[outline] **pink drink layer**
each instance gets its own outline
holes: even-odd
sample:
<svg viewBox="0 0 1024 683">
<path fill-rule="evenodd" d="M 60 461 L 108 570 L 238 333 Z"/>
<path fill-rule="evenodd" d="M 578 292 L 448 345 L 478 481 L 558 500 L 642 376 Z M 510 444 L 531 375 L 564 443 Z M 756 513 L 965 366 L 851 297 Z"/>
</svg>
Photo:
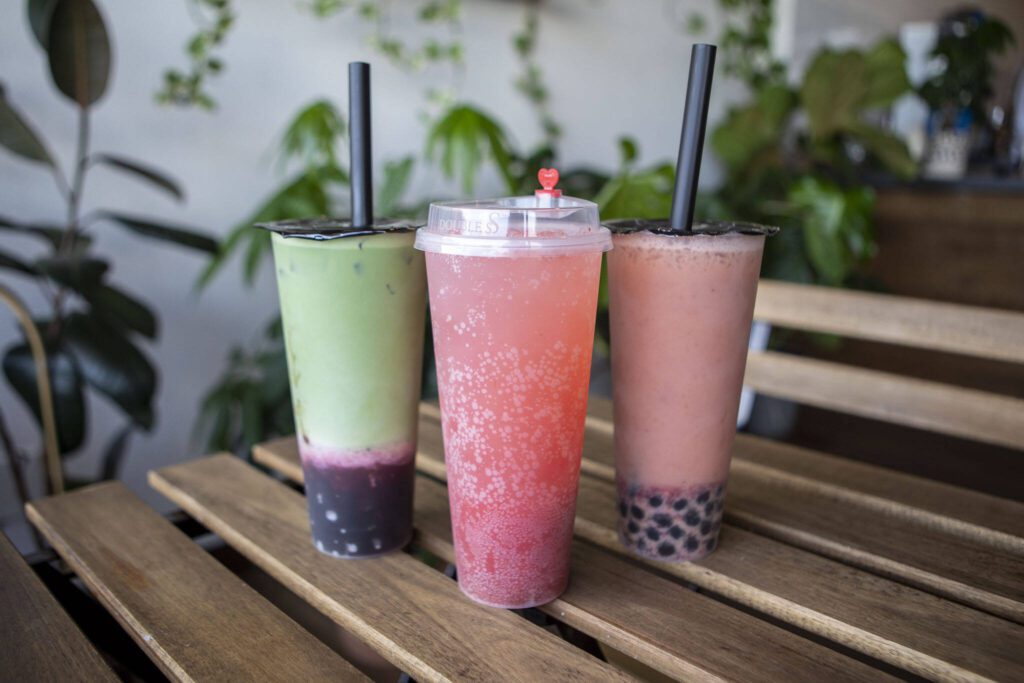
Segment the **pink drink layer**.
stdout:
<svg viewBox="0 0 1024 683">
<path fill-rule="evenodd" d="M 632 550 L 642 556 L 671 561 L 695 560 L 714 550 L 721 519 L 764 237 L 743 234 L 672 236 L 642 232 L 614 235 L 614 248 L 608 256 L 616 459 L 621 539 Z"/>
<path fill-rule="evenodd" d="M 547 603 L 563 592 L 568 582 L 571 544 L 587 399 L 601 256 L 600 252 L 552 256 L 487 257 L 426 253 L 426 257 L 459 587 L 476 601 L 496 607 L 521 608 Z"/>
</svg>

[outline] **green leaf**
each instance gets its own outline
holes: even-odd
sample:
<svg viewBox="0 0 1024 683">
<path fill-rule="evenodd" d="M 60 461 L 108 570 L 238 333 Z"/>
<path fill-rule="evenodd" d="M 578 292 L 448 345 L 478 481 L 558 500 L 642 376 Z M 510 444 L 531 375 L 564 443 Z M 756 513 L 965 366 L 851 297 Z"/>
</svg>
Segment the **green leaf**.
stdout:
<svg viewBox="0 0 1024 683">
<path fill-rule="evenodd" d="M 111 52 L 106 27 L 101 15 L 91 0 L 57 0 L 52 12 L 47 38 L 47 47 L 51 75 L 55 84 L 62 93 L 85 110 L 105 94 L 111 67 Z"/>
<path fill-rule="evenodd" d="M 59 285 L 70 288 L 88 299 L 89 294 L 100 285 L 106 273 L 109 269 L 109 262 L 89 257 L 84 257 L 78 254 L 59 254 L 37 260 L 34 265 L 35 270 L 44 274 Z"/>
<path fill-rule="evenodd" d="M 89 158 L 93 163 L 104 164 L 133 175 L 146 181 L 158 187 L 179 200 L 184 200 L 184 194 L 179 184 L 161 171 L 126 158 L 116 155 L 102 153 L 93 155 Z"/>
<path fill-rule="evenodd" d="M 808 176 L 795 183 L 789 193 L 789 200 L 802 212 L 803 220 L 802 234 L 808 259 L 821 280 L 832 285 L 840 285 L 874 249 L 871 218 L 874 207 L 874 196 L 869 188 L 859 187 L 844 190 L 832 182 Z"/>
<path fill-rule="evenodd" d="M 620 153 L 620 166 L 625 167 L 630 166 L 636 159 L 638 155 L 637 143 L 634 138 L 627 136 L 621 136 L 618 141 Z"/>
<path fill-rule="evenodd" d="M 59 449 L 62 454 L 72 452 L 81 446 L 86 433 L 86 420 L 85 397 L 80 375 L 70 355 L 59 348 L 47 349 L 47 365 L 53 399 Z M 38 425 L 42 428 L 35 362 L 28 344 L 14 344 L 5 351 L 3 359 L 3 371 L 9 383 L 35 417 Z"/>
<path fill-rule="evenodd" d="M 19 258 L 4 251 L 0 250 L 0 267 L 34 277 L 39 274 L 34 267 L 26 263 Z"/>
<path fill-rule="evenodd" d="M 599 205 L 602 218 L 606 219 L 627 218 L 664 218 L 669 214 L 671 206 L 671 197 L 674 172 L 671 166 L 666 164 L 649 170 L 635 173 L 626 173 L 611 179 L 596 197 L 594 201 Z"/>
<path fill-rule="evenodd" d="M 865 55 L 866 67 L 867 89 L 858 107 L 867 108 L 885 106 L 891 104 L 898 98 L 912 89 L 905 70 L 906 55 L 896 39 L 883 39 L 876 43 Z"/>
<path fill-rule="evenodd" d="M 904 179 L 912 179 L 916 174 L 918 169 L 917 164 L 910 155 L 905 143 L 900 139 L 888 132 L 865 123 L 859 123 L 851 127 L 850 132 L 860 140 L 869 153 L 873 155 L 887 170 Z"/>
<path fill-rule="evenodd" d="M 247 284 L 252 282 L 256 275 L 263 256 L 269 256 L 269 235 L 266 231 L 252 227 L 257 223 L 270 222 L 300 217 L 322 216 L 331 213 L 327 191 L 329 184 L 347 181 L 347 177 L 337 168 L 322 168 L 298 175 L 271 197 L 251 216 L 233 228 L 221 247 L 198 278 L 196 287 L 201 289 L 206 286 L 236 252 L 243 251 L 249 255 L 245 278 Z M 255 247 L 252 242 L 260 242 Z"/>
<path fill-rule="evenodd" d="M 434 125 L 428 134 L 426 153 L 428 159 L 435 160 L 440 152 L 439 164 L 446 178 L 460 178 L 463 191 L 468 194 L 472 192 L 477 174 L 486 158 L 492 160 L 510 189 L 514 190 L 516 183 L 510 167 L 512 154 L 505 132 L 495 120 L 483 112 L 468 105 L 455 104 Z"/>
<path fill-rule="evenodd" d="M 87 298 L 95 311 L 110 322 L 123 328 L 137 332 L 150 339 L 155 339 L 157 334 L 157 317 L 148 306 L 136 298 L 121 290 L 108 285 L 101 285 L 88 294 Z"/>
<path fill-rule="evenodd" d="M 788 87 L 777 85 L 764 87 L 758 94 L 756 101 L 748 106 L 731 109 L 722 123 L 716 127 L 711 136 L 711 145 L 718 158 L 731 168 L 743 166 L 766 147 L 780 145 L 790 115 L 796 104 L 796 96 Z"/>
<path fill-rule="evenodd" d="M 411 154 L 399 160 L 387 162 L 384 167 L 384 179 L 378 191 L 377 204 L 378 211 L 384 216 L 390 216 L 397 208 L 401 199 L 407 188 L 411 177 L 415 159 Z"/>
<path fill-rule="evenodd" d="M 345 119 L 333 104 L 326 100 L 318 100 L 301 110 L 287 127 L 281 142 L 282 159 L 296 158 L 309 168 L 315 168 L 325 165 L 336 165 L 336 147 L 339 141 L 345 138 L 346 132 Z"/>
<path fill-rule="evenodd" d="M 54 162 L 46 147 L 30 125 L 7 100 L 4 88 L 0 83 L 0 145 L 14 154 L 26 159 L 43 163 L 54 166 Z"/>
<path fill-rule="evenodd" d="M 218 242 L 208 235 L 189 229 L 154 222 L 149 219 L 144 219 L 115 212 L 107 211 L 99 211 L 96 216 L 108 219 L 137 234 L 164 241 L 207 253 L 214 254 L 218 252 Z"/>
<path fill-rule="evenodd" d="M 36 224 L 24 224 L 14 220 L 6 216 L 0 216 L 0 230 L 7 230 L 37 237 L 44 240 L 55 249 L 58 248 L 63 238 L 65 229 L 53 226 Z"/>
<path fill-rule="evenodd" d="M 28 0 L 27 7 L 29 21 L 34 37 L 41 48 L 47 49 L 50 20 L 57 0 Z"/>
<path fill-rule="evenodd" d="M 69 315 L 64 322 L 63 330 L 67 345 L 77 363 L 83 377 L 88 384 L 111 399 L 138 425 L 147 430 L 153 425 L 152 402 L 156 387 L 157 377 L 155 369 L 143 353 L 116 327 L 97 317 L 77 312 Z"/>
<path fill-rule="evenodd" d="M 826 49 L 820 52 L 806 72 L 801 90 L 801 100 L 807 114 L 812 136 L 816 139 L 823 139 L 847 127 L 856 121 L 856 114 L 868 91 L 867 65 L 863 54 L 855 49 L 839 52 Z"/>
<path fill-rule="evenodd" d="M 254 235 L 250 239 L 245 255 L 243 265 L 243 279 L 246 285 L 252 285 L 255 280 L 259 267 L 266 257 L 270 257 L 272 246 L 270 233 L 266 230 L 250 228 Z"/>
</svg>

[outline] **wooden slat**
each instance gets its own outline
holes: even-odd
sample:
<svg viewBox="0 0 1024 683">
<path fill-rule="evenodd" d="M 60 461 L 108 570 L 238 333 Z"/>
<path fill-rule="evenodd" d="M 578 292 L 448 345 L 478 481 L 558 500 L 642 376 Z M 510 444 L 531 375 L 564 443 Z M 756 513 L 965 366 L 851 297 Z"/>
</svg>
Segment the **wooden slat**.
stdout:
<svg viewBox="0 0 1024 683">
<path fill-rule="evenodd" d="M 29 503 L 27 515 L 58 553 L 169 678 L 178 681 L 211 680 L 309 681 L 314 680 L 368 680 L 360 672 L 291 620 L 119 483 L 112 482 Z"/>
<path fill-rule="evenodd" d="M 1024 399 L 1015 398 L 872 370 L 858 368 L 820 360 L 768 351 L 749 353 L 744 382 L 746 386 L 765 394 L 845 413 L 891 422 L 944 434 L 1017 449 L 1024 449 Z"/>
<path fill-rule="evenodd" d="M 628 680 L 628 676 L 507 611 L 480 607 L 462 596 L 454 582 L 407 554 L 396 553 L 373 559 L 346 561 L 320 554 L 310 542 L 306 503 L 301 495 L 230 455 L 219 455 L 150 473 L 150 484 L 275 578 L 418 680 Z"/>
<path fill-rule="evenodd" d="M 575 628 L 627 654 L 666 675 L 686 680 L 784 680 L 789 681 L 852 680 L 881 680 L 888 677 L 883 672 L 717 602 L 578 540 L 575 544 L 570 588 L 559 598 L 540 609 Z M 450 562 L 454 562 L 447 492 L 444 486 L 420 476 L 415 492 L 417 545 Z M 255 446 L 254 459 L 301 484 L 302 474 L 296 441 L 290 437 Z M 439 434 L 428 430 L 419 444 L 425 452 L 440 452 Z M 436 468 L 437 461 L 424 454 L 419 461 L 420 468 L 444 476 L 444 467 Z"/>
<path fill-rule="evenodd" d="M 118 679 L 5 536 L 0 532 L 0 642 L 0 681 L 14 683 L 27 681 L 114 682 Z"/>
<path fill-rule="evenodd" d="M 737 434 L 734 446 L 734 465 L 745 463 L 770 467 L 775 477 L 786 476 L 792 486 L 826 492 L 858 506 L 874 509 L 887 515 L 913 519 L 932 528 L 940 529 L 976 543 L 1020 553 L 1024 529 L 1024 504 L 876 466 L 746 434 Z M 610 449 L 590 445 L 590 441 L 613 433 L 612 401 L 591 395 L 588 410 L 588 457 L 610 467 L 614 462 Z M 434 408 L 424 408 L 424 414 L 436 414 Z"/>
<path fill-rule="evenodd" d="M 1024 314 L 1020 313 L 856 291 L 763 280 L 759 284 L 754 317 L 781 327 L 822 332 L 863 339 L 1018 363 L 1024 363 Z"/>
<path fill-rule="evenodd" d="M 744 605 L 919 675 L 940 680 L 1016 679 L 1024 677 L 1024 661 L 1014 653 L 1024 651 L 1024 627 L 925 592 L 730 525 L 725 525 L 718 551 L 699 563 L 671 564 L 652 562 L 646 564 Z M 622 554 L 615 530 L 617 515 L 613 483 L 586 475 L 581 480 L 576 523 L 577 535 L 608 549 Z M 436 443 L 441 426 L 429 417 L 420 421 L 421 443 Z M 434 473 L 443 467 L 443 454 L 421 447 L 419 456 L 435 461 Z"/>
</svg>

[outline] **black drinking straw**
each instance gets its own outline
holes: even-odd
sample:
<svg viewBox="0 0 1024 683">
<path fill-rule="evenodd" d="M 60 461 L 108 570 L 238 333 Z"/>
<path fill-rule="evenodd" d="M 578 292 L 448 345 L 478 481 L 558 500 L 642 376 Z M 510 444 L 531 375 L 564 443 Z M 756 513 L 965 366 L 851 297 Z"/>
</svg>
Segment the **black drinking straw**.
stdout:
<svg viewBox="0 0 1024 683">
<path fill-rule="evenodd" d="M 670 218 L 670 227 L 676 231 L 685 232 L 692 230 L 694 210 L 705 132 L 716 51 L 716 46 L 708 44 L 695 44 L 692 49 L 682 129 Z"/>
<path fill-rule="evenodd" d="M 351 62 L 349 66 L 349 119 L 351 222 L 353 227 L 367 227 L 373 224 L 371 131 L 370 86 L 370 65 L 364 62 Z"/>
</svg>

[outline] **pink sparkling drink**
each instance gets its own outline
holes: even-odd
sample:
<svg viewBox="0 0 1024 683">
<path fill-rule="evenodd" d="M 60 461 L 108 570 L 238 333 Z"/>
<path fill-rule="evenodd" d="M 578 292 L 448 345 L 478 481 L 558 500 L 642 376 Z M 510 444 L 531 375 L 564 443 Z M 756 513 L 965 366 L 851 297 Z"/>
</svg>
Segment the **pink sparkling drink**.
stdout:
<svg viewBox="0 0 1024 683">
<path fill-rule="evenodd" d="M 614 431 L 620 539 L 629 550 L 643 557 L 667 561 L 697 560 L 714 550 L 720 527 L 751 323 L 765 236 L 773 230 L 746 224 L 699 226 L 691 234 L 673 235 L 639 228 L 635 221 L 612 222 L 615 248 L 608 261 L 615 433 Z"/>
<path fill-rule="evenodd" d="M 521 608 L 547 603 L 563 592 L 567 585 L 588 389 L 602 249 L 610 247 L 609 235 L 598 226 L 596 206 L 581 200 L 554 197 L 558 209 L 536 208 L 535 198 L 517 198 L 457 206 L 433 206 L 429 226 L 420 232 L 426 243 L 416 242 L 425 249 L 456 558 L 460 588 L 473 600 L 496 607 Z M 440 232 L 452 211 L 501 215 L 499 236 L 449 237 Z M 466 236 L 467 224 L 452 224 Z"/>
</svg>

